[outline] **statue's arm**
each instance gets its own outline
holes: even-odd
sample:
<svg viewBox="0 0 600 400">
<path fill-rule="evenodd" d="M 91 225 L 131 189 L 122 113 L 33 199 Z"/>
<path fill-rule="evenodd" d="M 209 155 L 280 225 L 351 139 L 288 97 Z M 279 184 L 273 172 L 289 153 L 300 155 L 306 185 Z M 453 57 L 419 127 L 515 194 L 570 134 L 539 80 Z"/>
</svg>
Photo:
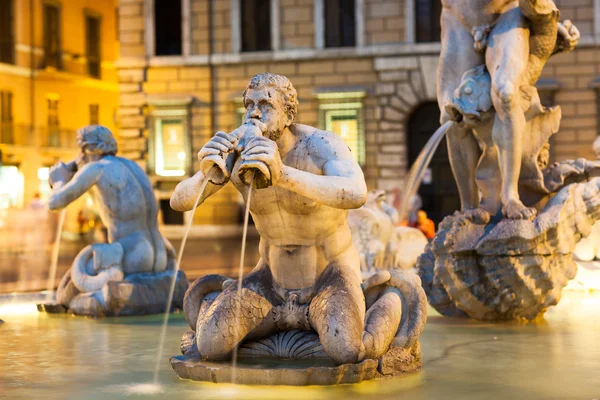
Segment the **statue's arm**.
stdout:
<svg viewBox="0 0 600 400">
<path fill-rule="evenodd" d="M 363 174 L 358 165 L 354 161 L 336 160 L 331 160 L 326 162 L 323 168 L 324 175 L 319 175 L 297 169 L 287 166 L 283 167 L 281 178 L 279 182 L 279 186 L 334 208 L 343 209 L 353 209 L 361 207 L 366 201 L 367 190 Z"/>
<path fill-rule="evenodd" d="M 284 165 L 278 185 L 284 188 L 334 208 L 345 209 L 353 209 L 361 207 L 366 202 L 367 189 L 362 170 L 353 157 L 348 147 L 340 137 L 328 131 L 324 137 L 314 136 L 314 140 L 318 141 L 312 149 L 317 149 L 312 158 L 326 160 L 322 167 L 323 175 L 315 174 Z"/>
<path fill-rule="evenodd" d="M 94 164 L 88 164 L 76 172 L 68 182 L 63 184 L 59 182 L 55 184 L 48 200 L 48 205 L 51 210 L 56 210 L 64 208 L 81 196 L 95 184 L 101 176 L 102 170 L 101 166 Z"/>
<path fill-rule="evenodd" d="M 192 210 L 195 202 L 199 194 L 199 191 L 206 178 L 202 171 L 199 171 L 193 176 L 180 182 L 176 187 L 170 199 L 170 205 L 172 209 L 182 212 Z M 225 185 L 216 185 L 208 182 L 200 200 L 198 205 L 202 204 L 206 199 L 221 189 Z"/>
</svg>

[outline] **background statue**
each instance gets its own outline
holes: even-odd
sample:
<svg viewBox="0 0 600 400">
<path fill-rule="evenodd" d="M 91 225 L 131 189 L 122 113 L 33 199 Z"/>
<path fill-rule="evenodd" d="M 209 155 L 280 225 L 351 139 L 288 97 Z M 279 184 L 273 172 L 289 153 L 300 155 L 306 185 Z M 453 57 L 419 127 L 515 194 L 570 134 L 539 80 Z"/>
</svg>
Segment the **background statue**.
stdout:
<svg viewBox="0 0 600 400">
<path fill-rule="evenodd" d="M 379 358 L 390 352 L 401 352 L 407 357 L 397 363 L 409 369 L 420 365 L 418 339 L 426 319 L 426 302 L 417 276 L 399 271 L 381 272 L 362 284 L 359 259 L 347 222 L 348 210 L 364 205 L 367 192 L 363 174 L 342 138 L 333 133 L 294 123 L 298 105 L 296 91 L 287 77 L 266 73 L 252 77 L 243 95 L 246 110 L 244 125 L 231 133 L 218 132 L 198 153 L 202 172 L 178 185 L 171 200 L 171 207 L 181 211 L 190 209 L 206 176 L 210 178 L 201 202 L 231 181 L 247 200 L 249 188 L 243 170 L 250 166 L 260 176 L 251 197 L 250 211 L 260 236 L 260 262 L 243 280 L 241 292 L 224 277 L 210 275 L 197 280 L 187 291 L 183 312 L 193 331 L 183 337 L 182 346 L 185 355 L 197 355 L 208 360 L 227 360 L 236 346 L 268 339 L 272 335 L 293 330 L 307 331 L 295 339 L 284 343 L 285 349 L 292 350 L 303 341 L 309 355 L 325 354 L 338 364 L 353 363 Z M 304 357 L 293 352 L 285 355 L 290 358 Z"/>
<path fill-rule="evenodd" d="M 504 216 L 512 219 L 531 218 L 536 214 L 535 208 L 524 206 L 519 195 L 519 179 L 523 172 L 533 168 L 541 150 L 551 134 L 557 132 L 560 119 L 560 110 L 547 110 L 541 106 L 535 85 L 547 60 L 553 54 L 574 49 L 580 34 L 568 20 L 563 24 L 558 23 L 559 11 L 551 0 L 444 0 L 442 15 L 442 48 L 438 78 L 438 100 L 442 114 L 442 124 L 450 120 L 458 122 L 447 133 L 450 161 L 457 182 L 463 210 L 476 209 L 480 204 L 479 188 L 484 192 L 483 207 L 494 215 L 501 205 Z M 463 111 L 453 98 L 462 97 L 476 108 Z M 482 188 L 481 181 L 493 181 L 494 189 Z M 484 116 L 482 112 L 493 107 L 495 114 Z M 542 182 L 541 173 L 533 177 Z M 486 89 L 478 90 L 476 85 L 483 85 Z M 486 198 L 497 194 L 499 199 Z M 483 93 L 484 99 L 476 98 Z M 465 75 L 470 73 L 472 79 Z"/>
<path fill-rule="evenodd" d="M 49 209 L 54 210 L 62 209 L 89 191 L 99 211 L 100 217 L 108 232 L 108 244 L 93 244 L 84 248 L 75 259 L 72 267 L 63 278 L 57 291 L 57 301 L 76 314 L 97 316 L 117 314 L 121 315 L 160 312 L 164 309 L 175 262 L 175 252 L 170 243 L 160 234 L 157 224 L 158 206 L 149 179 L 135 162 L 116 156 L 117 144 L 111 132 L 105 127 L 92 125 L 78 131 L 77 142 L 82 151 L 75 161 L 65 164 L 61 162 L 50 169 L 49 180 L 52 190 L 49 200 Z M 179 283 L 174 299 L 180 305 L 188 282 L 182 271 L 178 277 Z"/>
<path fill-rule="evenodd" d="M 591 261 L 600 258 L 600 222 L 596 222 L 592 227 L 592 231 L 588 237 L 582 239 L 577 245 L 574 252 L 576 259 L 580 261 Z M 600 161 L 600 136 L 593 141 L 593 150 L 597 161 Z"/>
<path fill-rule="evenodd" d="M 600 163 L 577 159 L 549 165 L 549 138 L 558 131 L 561 117 L 560 107 L 544 108 L 534 85 L 550 55 L 573 49 L 580 34 L 570 22 L 558 23 L 559 13 L 552 0 L 491 1 L 445 0 L 442 18 L 442 52 L 439 75 L 439 102 L 447 130 L 450 159 L 461 197 L 462 211 L 444 219 L 435 237 L 418 261 L 419 274 L 431 305 L 444 315 L 469 317 L 484 320 L 535 319 L 560 300 L 562 290 L 578 269 L 572 258 L 575 246 L 582 237 L 589 235 L 594 222 L 600 214 Z"/>
<path fill-rule="evenodd" d="M 357 209 L 349 210 L 348 217 L 348 222 L 352 235 L 353 243 L 360 256 L 361 270 L 365 276 L 378 270 L 385 269 L 401 269 L 406 270 L 414 268 L 418 259 L 428 242 L 427 238 L 419 229 L 406 226 L 397 226 L 400 222 L 398 210 L 388 203 L 385 191 L 381 190 L 374 190 L 368 193 L 365 205 Z"/>
</svg>

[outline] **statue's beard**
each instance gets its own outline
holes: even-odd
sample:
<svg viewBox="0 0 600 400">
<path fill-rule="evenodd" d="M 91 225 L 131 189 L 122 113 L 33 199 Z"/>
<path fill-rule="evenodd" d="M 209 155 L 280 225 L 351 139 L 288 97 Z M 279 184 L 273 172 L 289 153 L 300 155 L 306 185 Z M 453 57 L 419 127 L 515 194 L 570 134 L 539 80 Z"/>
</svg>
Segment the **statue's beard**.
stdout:
<svg viewBox="0 0 600 400">
<path fill-rule="evenodd" d="M 279 130 L 268 130 L 264 132 L 264 136 L 269 139 L 276 141 L 280 138 L 283 132 L 283 129 Z"/>
</svg>

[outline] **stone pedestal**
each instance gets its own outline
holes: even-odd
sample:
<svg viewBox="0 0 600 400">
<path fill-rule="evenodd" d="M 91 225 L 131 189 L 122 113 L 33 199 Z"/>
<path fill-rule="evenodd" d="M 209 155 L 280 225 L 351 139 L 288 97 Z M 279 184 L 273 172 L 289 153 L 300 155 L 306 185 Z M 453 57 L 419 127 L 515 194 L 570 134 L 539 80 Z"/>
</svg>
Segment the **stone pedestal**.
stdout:
<svg viewBox="0 0 600 400">
<path fill-rule="evenodd" d="M 531 320 L 543 314 L 549 307 L 557 304 L 561 297 L 562 290 L 578 271 L 573 258 L 573 251 L 578 241 L 589 234 L 594 223 L 600 216 L 600 178 L 589 179 L 589 174 L 598 172 L 595 164 L 593 169 L 587 169 L 586 174 L 573 174 L 570 178 L 583 181 L 566 185 L 543 201 L 544 205 L 536 218 L 532 220 L 516 220 L 502 219 L 494 222 L 485 211 L 476 210 L 447 217 L 440 225 L 438 233 L 418 262 L 419 273 L 430 304 L 443 315 L 455 317 L 468 317 L 480 320 L 509 320 L 522 319 Z M 578 164 L 584 165 L 583 161 L 563 163 L 574 171 Z M 562 183 L 570 181 L 563 178 Z"/>
<path fill-rule="evenodd" d="M 420 347 L 418 342 L 409 350 L 401 348 L 392 348 L 384 355 L 378 359 L 366 359 L 359 363 L 338 365 L 326 355 L 315 333 L 295 330 L 294 331 L 280 332 L 260 341 L 243 344 L 239 351 L 239 361 L 234 374 L 231 361 L 203 361 L 197 351 L 188 351 L 185 355 L 170 357 L 171 366 L 180 378 L 219 383 L 231 383 L 235 375 L 235 383 L 263 385 L 332 385 L 346 383 L 358 383 L 365 380 L 394 376 L 420 371 L 422 366 L 420 354 Z M 189 332 L 189 339 L 193 341 L 193 332 Z"/>
<path fill-rule="evenodd" d="M 57 313 L 70 312 L 76 315 L 95 317 L 112 316 L 128 316 L 164 313 L 174 273 L 174 269 L 158 273 L 142 273 L 127 275 L 123 281 L 110 281 L 99 291 L 78 294 L 70 302 L 68 307 L 58 304 L 39 304 L 37 310 L 50 313 Z M 183 298 L 189 285 L 187 278 L 183 271 L 178 271 L 171 309 L 183 307 Z M 68 279 L 68 275 L 62 280 Z"/>
</svg>

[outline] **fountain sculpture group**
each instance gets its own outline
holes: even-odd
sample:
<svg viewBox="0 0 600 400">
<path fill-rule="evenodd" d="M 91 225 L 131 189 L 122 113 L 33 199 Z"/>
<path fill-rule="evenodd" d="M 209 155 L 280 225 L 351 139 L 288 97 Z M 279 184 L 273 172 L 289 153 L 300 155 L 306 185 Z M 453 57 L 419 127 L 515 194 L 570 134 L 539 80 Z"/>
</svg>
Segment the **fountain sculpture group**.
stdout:
<svg viewBox="0 0 600 400">
<path fill-rule="evenodd" d="M 442 14 L 442 48 L 438 87 L 442 127 L 435 137 L 447 135 L 450 159 L 461 197 L 462 210 L 446 218 L 418 262 L 418 275 L 404 269 L 412 266 L 401 249 L 402 236 L 394 227 L 399 214 L 384 202 L 381 191 L 368 195 L 363 173 L 341 138 L 333 133 L 295 123 L 298 103 L 296 90 L 286 77 L 269 73 L 253 76 L 243 94 L 245 113 L 244 124 L 231 133 L 219 132 L 199 151 L 200 172 L 176 186 L 170 206 L 179 211 L 192 210 L 231 181 L 245 199 L 260 236 L 260 260 L 250 274 L 236 281 L 220 275 L 203 276 L 188 287 L 184 273 L 176 272 L 173 248 L 157 229 L 157 208 L 150 182 L 136 163 L 115 156 L 117 144 L 109 131 L 97 125 L 82 129 L 77 137 L 82 153 L 75 163 L 57 165 L 50 171 L 50 209 L 61 209 L 89 190 L 93 194 L 109 234 L 109 244 L 94 244 L 83 249 L 60 284 L 56 299 L 64 308 L 81 315 L 126 315 L 164 311 L 170 281 L 177 279 L 173 304 L 181 306 L 191 330 L 181 338 L 182 355 L 170 358 L 173 368 L 181 378 L 219 382 L 304 385 L 347 383 L 419 370 L 421 366 L 419 339 L 427 317 L 427 299 L 441 314 L 486 320 L 533 319 L 558 302 L 563 287 L 574 275 L 573 248 L 600 214 L 600 164 L 581 159 L 548 165 L 550 137 L 559 130 L 560 107 L 544 108 L 534 85 L 550 55 L 574 49 L 580 34 L 570 22 L 559 23 L 559 12 L 551 0 L 446 0 Z"/>
</svg>

